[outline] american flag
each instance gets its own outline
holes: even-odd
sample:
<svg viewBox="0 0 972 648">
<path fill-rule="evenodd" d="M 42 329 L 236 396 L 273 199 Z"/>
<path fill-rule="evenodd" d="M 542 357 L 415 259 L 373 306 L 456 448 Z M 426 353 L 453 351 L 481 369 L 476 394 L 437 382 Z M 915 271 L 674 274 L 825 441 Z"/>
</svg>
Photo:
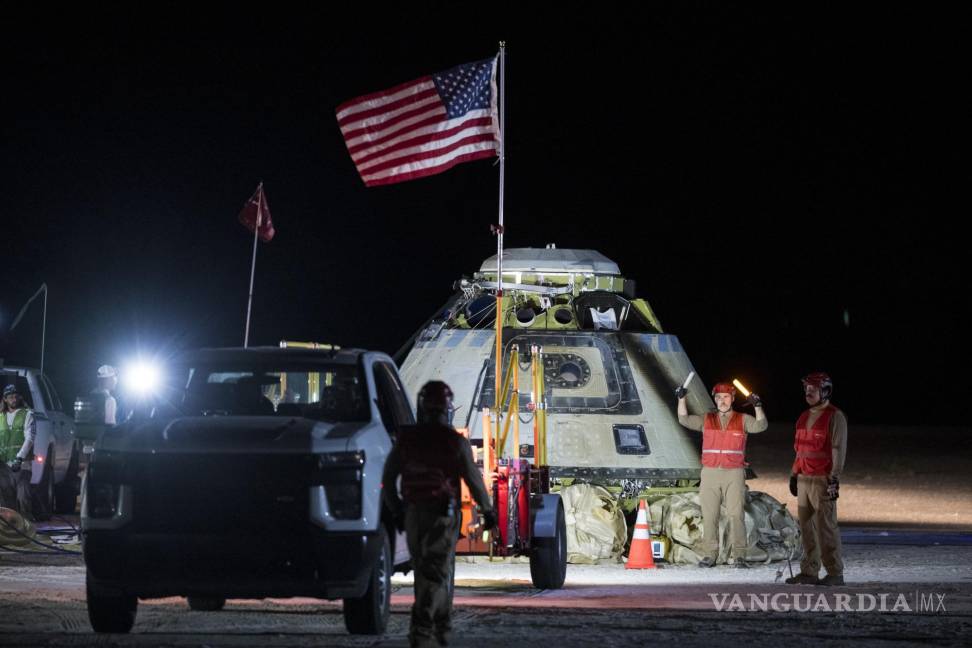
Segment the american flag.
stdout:
<svg viewBox="0 0 972 648">
<path fill-rule="evenodd" d="M 463 162 L 497 155 L 500 143 L 495 82 L 496 59 L 492 58 L 462 65 L 382 91 L 361 96 L 341 104 L 336 110 L 337 120 L 352 158 L 365 185 L 369 187 L 405 181 L 439 173 Z"/>
</svg>

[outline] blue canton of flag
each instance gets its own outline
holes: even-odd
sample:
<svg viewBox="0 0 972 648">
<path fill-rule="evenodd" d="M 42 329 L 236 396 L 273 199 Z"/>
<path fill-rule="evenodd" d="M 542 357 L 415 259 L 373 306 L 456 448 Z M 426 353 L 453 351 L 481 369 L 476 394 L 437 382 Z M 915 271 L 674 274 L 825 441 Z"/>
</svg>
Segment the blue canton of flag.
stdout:
<svg viewBox="0 0 972 648">
<path fill-rule="evenodd" d="M 493 59 L 461 65 L 444 72 L 433 75 L 433 80 L 438 91 L 446 106 L 447 115 L 450 119 L 462 116 L 471 110 L 489 108 L 491 99 L 491 80 L 493 72 Z"/>
</svg>

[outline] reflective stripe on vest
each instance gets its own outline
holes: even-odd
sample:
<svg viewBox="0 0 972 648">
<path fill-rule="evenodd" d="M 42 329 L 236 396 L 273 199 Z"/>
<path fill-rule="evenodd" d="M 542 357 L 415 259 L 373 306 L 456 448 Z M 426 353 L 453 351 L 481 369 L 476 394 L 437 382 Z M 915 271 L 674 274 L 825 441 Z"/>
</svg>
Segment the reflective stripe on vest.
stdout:
<svg viewBox="0 0 972 648">
<path fill-rule="evenodd" d="M 818 416 L 811 427 L 807 429 L 807 424 L 810 414 L 810 410 L 805 411 L 800 417 L 796 424 L 794 447 L 796 457 L 791 472 L 795 474 L 800 474 L 812 476 L 829 476 L 832 469 L 832 447 L 830 427 L 830 422 L 837 409 L 828 404 Z"/>
<path fill-rule="evenodd" d="M 702 464 L 707 467 L 731 469 L 746 467 L 744 459 L 746 440 L 746 435 L 743 415 L 733 412 L 730 417 L 724 430 L 721 427 L 720 417 L 718 413 L 710 413 L 705 416 L 703 430 Z"/>
<path fill-rule="evenodd" d="M 0 413 L 0 455 L 3 461 L 8 461 L 14 458 L 23 445 L 25 438 L 24 431 L 28 408 L 21 408 L 15 413 L 13 423 L 8 425 L 6 412 Z"/>
</svg>

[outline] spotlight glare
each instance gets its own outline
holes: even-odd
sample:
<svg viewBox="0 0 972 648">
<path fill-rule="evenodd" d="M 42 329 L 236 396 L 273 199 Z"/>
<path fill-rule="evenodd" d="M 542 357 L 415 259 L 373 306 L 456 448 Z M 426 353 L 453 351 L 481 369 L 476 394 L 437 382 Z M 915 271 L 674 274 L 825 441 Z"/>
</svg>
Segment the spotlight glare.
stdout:
<svg viewBox="0 0 972 648">
<path fill-rule="evenodd" d="M 156 391 L 160 383 L 160 372 L 158 367 L 151 363 L 143 361 L 138 361 L 129 366 L 123 376 L 127 388 L 139 395 L 147 395 Z"/>
</svg>

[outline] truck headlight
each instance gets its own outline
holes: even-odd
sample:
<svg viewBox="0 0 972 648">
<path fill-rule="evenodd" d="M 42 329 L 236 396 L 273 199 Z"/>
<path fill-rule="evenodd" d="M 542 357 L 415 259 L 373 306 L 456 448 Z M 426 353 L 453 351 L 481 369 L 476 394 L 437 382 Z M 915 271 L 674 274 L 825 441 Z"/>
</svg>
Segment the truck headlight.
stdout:
<svg viewBox="0 0 972 648">
<path fill-rule="evenodd" d="M 362 491 L 361 486 L 362 472 L 365 462 L 365 452 L 360 450 L 349 452 L 330 453 L 319 455 L 317 467 L 316 483 L 323 485 L 331 515 L 338 519 L 356 519 L 361 517 L 362 512 L 361 495 Z"/>
<path fill-rule="evenodd" d="M 338 519 L 356 519 L 361 517 L 362 508 L 361 503 L 361 483 L 357 482 L 344 484 L 329 484 L 325 486 L 325 492 L 328 502 L 328 506 L 332 516 Z"/>
<path fill-rule="evenodd" d="M 119 513 L 120 487 L 122 479 L 121 464 L 113 456 L 106 454 L 95 454 L 88 468 L 87 485 L 87 508 L 88 516 L 92 518 L 112 518 Z"/>
<path fill-rule="evenodd" d="M 365 454 L 363 450 L 356 451 L 319 454 L 318 464 L 321 469 L 325 469 L 337 467 L 342 468 L 349 467 L 360 468 L 364 466 L 365 460 Z"/>
<path fill-rule="evenodd" d="M 88 515 L 92 518 L 99 519 L 112 518 L 118 513 L 119 489 L 117 484 L 99 483 L 101 484 L 89 485 L 88 498 Z"/>
</svg>

